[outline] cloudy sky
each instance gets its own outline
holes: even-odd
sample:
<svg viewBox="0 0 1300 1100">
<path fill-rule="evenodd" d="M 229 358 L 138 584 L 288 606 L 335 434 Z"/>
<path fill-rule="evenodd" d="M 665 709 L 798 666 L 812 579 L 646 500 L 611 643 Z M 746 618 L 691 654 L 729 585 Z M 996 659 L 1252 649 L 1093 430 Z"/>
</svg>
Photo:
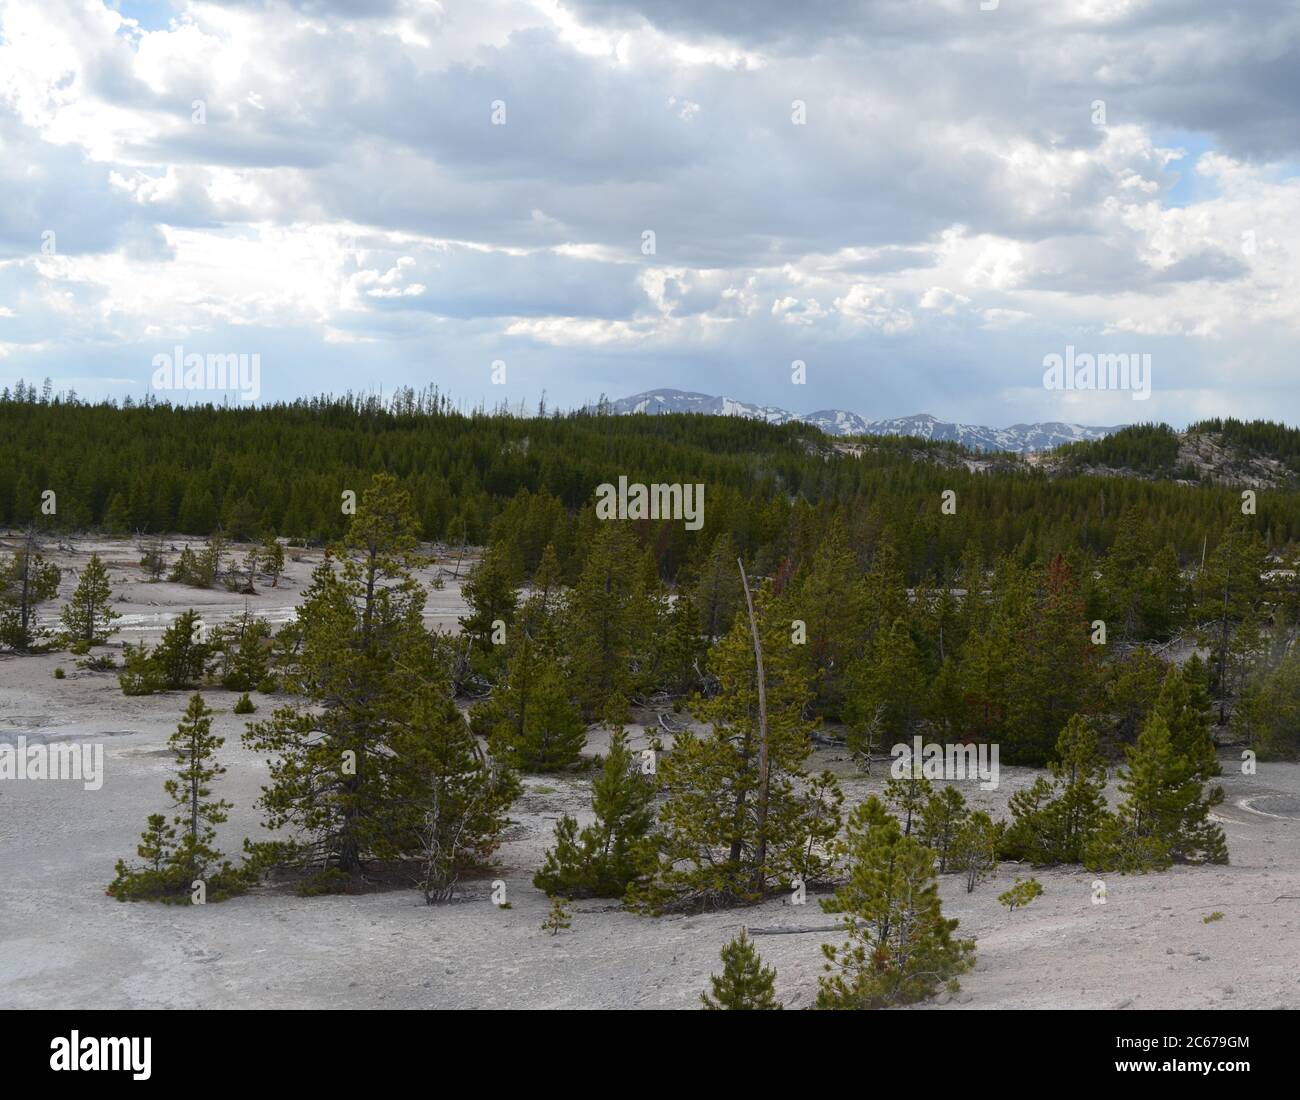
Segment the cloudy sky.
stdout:
<svg viewBox="0 0 1300 1100">
<path fill-rule="evenodd" d="M 436 384 L 461 402 L 566 404 L 670 385 L 806 410 L 840 406 L 873 418 L 918 413 L 999 426 L 1039 418 L 1106 424 L 1230 414 L 1300 420 L 1300 0 L 998 0 L 878 0 L 226 0 L 0 0 L 0 384 L 47 377 L 88 397 L 145 394 L 159 352 L 259 354 L 263 399 Z M 1067 349 L 1152 355 L 1152 397 L 1045 390 L 1043 358 Z M 791 361 L 807 363 L 806 385 L 791 384 Z M 505 363 L 505 385 L 493 385 L 493 361 Z"/>
</svg>

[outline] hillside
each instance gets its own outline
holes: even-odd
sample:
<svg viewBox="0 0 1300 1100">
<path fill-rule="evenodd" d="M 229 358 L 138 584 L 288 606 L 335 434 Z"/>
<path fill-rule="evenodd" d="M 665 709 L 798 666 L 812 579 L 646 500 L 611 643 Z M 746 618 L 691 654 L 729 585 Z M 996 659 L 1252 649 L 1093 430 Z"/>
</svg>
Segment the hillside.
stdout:
<svg viewBox="0 0 1300 1100">
<path fill-rule="evenodd" d="M 1161 423 L 1127 427 L 1102 440 L 1081 442 L 1062 447 L 1051 454 L 1034 458 L 1034 464 L 1051 473 L 1085 474 L 1092 476 L 1120 476 L 1241 488 L 1274 489 L 1295 487 L 1300 470 L 1300 431 L 1275 422 L 1213 419 L 1196 423 L 1181 432 Z"/>
<path fill-rule="evenodd" d="M 567 572 L 578 567 L 596 521 L 591 504 L 598 485 L 627 477 L 630 482 L 705 485 L 706 519 L 698 532 L 671 520 L 637 520 L 635 529 L 667 580 L 699 561 L 724 533 L 766 570 L 819 537 L 839 517 L 864 547 L 872 547 L 886 528 L 911 579 L 955 569 L 971 548 L 988 560 L 1007 553 L 1032 562 L 1075 550 L 1101 554 L 1111 545 L 1124 508 L 1139 505 L 1154 537 L 1189 561 L 1240 515 L 1240 499 L 1230 483 L 1183 486 L 1143 471 L 1168 466 L 1166 429 L 1119 432 L 1102 458 L 1131 465 L 1133 476 L 1115 477 L 1120 468 L 1068 449 L 1050 477 L 1014 456 L 991 456 L 949 443 L 884 436 L 840 441 L 799 422 L 777 425 L 737 416 L 462 415 L 436 394 L 404 392 L 388 402 L 345 396 L 250 408 L 0 401 L 0 528 L 36 523 L 50 531 L 173 532 L 201 535 L 220 529 L 230 538 L 252 538 L 268 531 L 313 543 L 335 538 L 346 528 L 339 497 L 381 469 L 395 474 L 412 495 L 423 539 L 476 545 L 508 537 L 530 570 L 549 541 Z M 1300 541 L 1300 492 L 1260 497 L 1261 528 L 1276 542 Z M 1229 425 L 1227 437 L 1286 448 L 1292 439 L 1264 425 Z M 956 515 L 940 514 L 941 493 L 957 493 Z M 56 492 L 55 514 L 40 512 L 45 490 Z"/>
</svg>

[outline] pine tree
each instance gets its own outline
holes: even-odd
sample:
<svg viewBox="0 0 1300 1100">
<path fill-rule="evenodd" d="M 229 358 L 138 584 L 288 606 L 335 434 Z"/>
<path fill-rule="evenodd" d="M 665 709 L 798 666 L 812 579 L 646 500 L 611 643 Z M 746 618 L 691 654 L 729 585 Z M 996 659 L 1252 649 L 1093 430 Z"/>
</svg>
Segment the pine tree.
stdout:
<svg viewBox="0 0 1300 1100">
<path fill-rule="evenodd" d="M 141 551 L 140 565 L 145 571 L 151 581 L 158 581 L 166 571 L 166 565 L 164 555 L 164 541 L 162 535 L 153 535 L 140 547 Z"/>
<path fill-rule="evenodd" d="M 1022 655 L 1010 665 L 1007 687 L 1008 697 L 1007 743 L 1003 755 L 1011 762 L 1040 766 L 1049 760 L 1054 742 L 1071 715 L 1086 708 L 1095 677 L 1095 656 L 1082 599 L 1071 566 L 1059 555 L 1049 564 L 1033 602 L 1025 606 L 1019 621 Z"/>
<path fill-rule="evenodd" d="M 225 773 L 226 768 L 214 762 L 214 754 L 224 743 L 224 738 L 214 735 L 211 730 L 212 711 L 207 708 L 201 695 L 196 693 L 190 699 L 186 712 L 167 745 L 176 754 L 177 776 L 165 782 L 164 789 L 180 812 L 172 821 L 180 830 L 180 839 L 174 858 L 176 866 L 183 871 L 188 881 L 213 877 L 219 880 L 220 886 L 235 885 L 235 877 L 228 862 L 211 846 L 215 836 L 215 826 L 225 822 L 232 803 L 210 799 L 212 781 Z M 209 891 L 213 901 L 219 898 Z"/>
<path fill-rule="evenodd" d="M 557 935 L 560 931 L 569 929 L 571 925 L 571 911 L 566 904 L 565 899 L 558 897 L 552 897 L 548 914 L 541 924 L 541 930 L 550 932 L 552 936 Z"/>
<path fill-rule="evenodd" d="M 911 746 L 911 739 L 924 713 L 927 697 L 926 679 L 920 655 L 904 620 L 898 617 L 889 627 L 878 632 L 867 656 L 855 666 L 850 676 L 852 695 L 846 709 L 846 716 L 852 724 L 849 741 L 852 748 L 861 748 L 861 731 L 869 724 L 882 745 L 901 743 Z"/>
<path fill-rule="evenodd" d="M 1012 886 L 998 897 L 999 903 L 1005 906 L 1009 912 L 1027 905 L 1043 894 L 1042 885 L 1033 877 L 1023 880 L 1017 875 Z"/>
<path fill-rule="evenodd" d="M 244 692 L 261 689 L 269 674 L 270 660 L 271 626 L 266 620 L 255 618 L 247 609 L 232 629 L 221 633 L 218 644 L 222 658 L 221 684 L 229 690 Z"/>
<path fill-rule="evenodd" d="M 141 834 L 136 853 L 143 862 L 141 867 L 133 868 L 120 858 L 115 864 L 115 879 L 106 889 L 106 893 L 120 901 L 162 897 L 188 887 L 177 872 L 174 862 L 176 829 L 167 824 L 166 814 L 149 814 L 146 828 Z"/>
<path fill-rule="evenodd" d="M 61 613 L 61 621 L 68 638 L 85 646 L 103 644 L 114 631 L 111 623 L 121 617 L 110 609 L 111 589 L 107 572 L 97 553 L 93 552 L 70 600 Z"/>
<path fill-rule="evenodd" d="M 460 620 L 461 633 L 471 644 L 471 665 L 480 675 L 490 677 L 499 667 L 504 658 L 504 650 L 498 643 L 501 627 L 505 627 L 507 640 L 518 609 L 519 568 L 509 544 L 501 542 L 489 547 L 479 562 L 471 571 L 462 588 L 462 594 L 471 612 Z"/>
<path fill-rule="evenodd" d="M 923 761 L 913 759 L 909 756 L 897 758 L 891 769 L 891 777 L 886 783 L 884 794 L 885 803 L 902 819 L 903 836 L 910 836 L 914 826 L 914 819 L 918 819 L 933 794 L 932 784 L 924 775 Z M 913 746 L 909 745 L 909 754 Z"/>
<path fill-rule="evenodd" d="M 190 546 L 184 546 L 168 577 L 169 582 L 183 584 L 194 587 L 204 587 L 202 569 L 198 557 Z"/>
<path fill-rule="evenodd" d="M 1261 671 L 1244 689 L 1234 714 L 1234 729 L 1248 742 L 1261 758 L 1293 760 L 1300 756 L 1300 647 L 1293 647 L 1273 669 Z"/>
<path fill-rule="evenodd" d="M 394 749 L 408 759 L 409 766 L 393 785 L 393 794 L 423 809 L 415 852 L 420 868 L 418 884 L 428 904 L 452 899 L 462 873 L 488 865 L 509 822 L 508 809 L 520 792 L 520 784 L 513 772 L 486 758 L 452 698 L 448 685 L 441 688 L 425 687 L 416 694 L 406 728 L 395 738 Z"/>
<path fill-rule="evenodd" d="M 204 883 L 204 901 L 220 901 L 243 889 L 245 878 L 213 845 L 216 825 L 226 822 L 231 803 L 211 799 L 211 783 L 225 773 L 225 767 L 215 762 L 214 756 L 225 740 L 211 732 L 212 711 L 205 706 L 202 695 L 193 694 L 179 725 L 168 741 L 168 747 L 175 755 L 176 774 L 163 784 L 176 813 L 169 828 L 163 815 L 151 815 L 137 852 L 146 865 L 132 869 L 120 860 L 116 866 L 117 876 L 106 892 L 122 900 L 146 899 L 190 903 L 195 882 Z"/>
<path fill-rule="evenodd" d="M 679 732 L 658 771 L 668 796 L 660 812 L 661 856 L 656 881 L 633 891 L 635 903 L 655 911 L 670 907 L 711 908 L 753 902 L 798 875 L 808 883 L 828 873 L 827 848 L 839 830 L 842 796 L 832 776 L 813 779 L 805 769 L 813 724 L 802 716 L 810 696 L 806 675 L 789 642 L 788 615 L 769 609 L 770 593 L 762 591 L 756 607 L 764 661 L 768 730 L 766 799 L 762 783 L 756 662 L 749 621 L 739 615 L 725 638 L 711 652 L 709 669 L 719 684 L 716 696 L 695 700 L 696 717 L 710 725 L 709 733 Z"/>
<path fill-rule="evenodd" d="M 1116 737 L 1123 743 L 1131 744 L 1135 739 L 1159 692 L 1166 670 L 1166 664 L 1148 648 L 1139 646 L 1130 650 L 1109 667 L 1104 691 L 1110 713 L 1114 716 Z"/>
<path fill-rule="evenodd" d="M 34 528 L 28 527 L 22 547 L 14 552 L 7 562 L 0 561 L 0 645 L 23 652 L 34 647 L 45 636 L 37 615 L 38 605 L 51 599 L 57 594 L 61 573 L 57 566 L 46 561 L 41 553 Z"/>
<path fill-rule="evenodd" d="M 992 611 L 986 628 L 973 631 L 961 656 L 960 673 L 963 694 L 967 702 L 968 739 L 979 743 L 1001 742 L 1005 735 L 1007 715 L 1009 705 L 1007 685 L 1016 650 L 1010 613 L 1002 606 Z"/>
<path fill-rule="evenodd" d="M 255 581 L 261 557 L 261 547 L 254 546 L 249 548 L 243 556 L 239 567 L 230 569 L 226 578 L 226 586 L 228 590 L 248 595 L 256 594 Z"/>
<path fill-rule="evenodd" d="M 344 875 L 358 874 L 368 859 L 391 860 L 418 852 L 429 793 L 421 755 L 408 748 L 412 705 L 420 698 L 419 687 L 434 678 L 432 647 L 421 623 L 425 593 L 412 574 L 420 562 L 409 498 L 390 475 L 377 475 L 363 494 L 346 536 L 340 544 L 338 569 L 330 556 L 317 568 L 295 616 L 301 640 L 294 673 L 286 677 L 286 688 L 302 700 L 276 710 L 270 719 L 248 725 L 244 745 L 269 759 L 270 781 L 259 800 L 268 829 L 291 828 L 292 838 L 277 846 L 252 846 L 262 862 L 335 867 Z"/>
<path fill-rule="evenodd" d="M 953 939 L 959 921 L 942 917 L 933 853 L 915 838 L 904 836 L 897 822 L 874 795 L 851 813 L 844 848 L 850 862 L 848 881 L 829 899 L 822 900 L 823 910 L 841 915 L 847 939 L 843 946 L 822 945 L 827 961 L 817 1001 L 819 1009 L 867 1009 L 918 1002 L 934 994 L 941 982 L 952 982 L 973 963 L 974 941 Z"/>
<path fill-rule="evenodd" d="M 276 588 L 284 567 L 285 556 L 283 547 L 278 538 L 272 533 L 268 533 L 262 542 L 258 559 L 261 571 L 271 579 L 271 587 Z"/>
<path fill-rule="evenodd" d="M 924 713 L 935 732 L 936 739 L 946 744 L 957 743 L 961 738 L 969 722 L 964 695 L 962 691 L 959 665 L 955 657 L 949 656 L 944 658 L 938 671 L 927 689 Z"/>
<path fill-rule="evenodd" d="M 1169 727 L 1173 751 L 1187 760 L 1193 776 L 1203 784 L 1222 774 L 1211 729 L 1212 705 L 1207 686 L 1204 665 L 1195 653 L 1185 667 L 1170 665 L 1151 712 L 1160 715 Z M 1213 805 L 1223 800 L 1221 789 Z"/>
<path fill-rule="evenodd" d="M 710 976 L 711 994 L 701 992 L 701 1001 L 705 1010 L 780 1010 L 783 1006 L 776 1000 L 774 983 L 776 975 L 775 968 L 765 966 L 743 927 L 739 934 L 722 947 L 723 974 Z"/>
<path fill-rule="evenodd" d="M 201 639 L 202 624 L 197 612 L 189 608 L 170 623 L 149 659 L 156 670 L 159 683 L 167 690 L 192 688 L 200 685 L 205 677 L 210 650 L 208 644 Z"/>
<path fill-rule="evenodd" d="M 226 539 L 220 532 L 214 532 L 207 537 L 203 551 L 197 555 L 197 573 L 200 587 L 211 587 L 222 577 L 226 547 Z"/>
<path fill-rule="evenodd" d="M 593 823 L 579 831 L 576 819 L 566 813 L 555 827 L 555 847 L 547 851 L 543 868 L 534 876 L 533 884 L 545 893 L 576 897 L 622 897 L 630 885 L 642 883 L 655 867 L 655 848 L 649 834 L 654 821 L 654 784 L 642 773 L 638 760 L 628 748 L 624 731 L 617 728 L 611 736 L 610 749 L 592 786 Z"/>
<path fill-rule="evenodd" d="M 935 853 L 938 863 L 938 874 L 947 873 L 954 840 L 965 822 L 969 812 L 965 799 L 957 787 L 949 785 L 936 792 L 930 793 L 922 809 L 918 838 Z"/>
<path fill-rule="evenodd" d="M 588 721 L 605 714 L 612 699 L 629 697 L 631 693 L 634 656 L 643 651 L 649 624 L 639 560 L 631 533 L 623 521 L 600 522 L 580 575 L 569 600 L 564 628 L 570 673 L 575 695 Z"/>
<path fill-rule="evenodd" d="M 714 540 L 710 553 L 700 570 L 698 578 L 690 594 L 699 619 L 699 629 L 710 641 L 726 633 L 743 604 L 743 595 L 735 564 L 738 556 L 730 536 L 724 533 Z"/>
<path fill-rule="evenodd" d="M 586 743 L 586 726 L 576 706 L 570 700 L 570 685 L 552 650 L 547 652 L 547 639 L 553 639 L 555 632 L 545 612 L 545 597 L 539 594 L 530 597 L 516 623 L 501 679 L 488 701 L 475 709 L 474 726 L 487 730 L 493 753 L 513 767 L 528 772 L 549 772 L 576 764 Z"/>
<path fill-rule="evenodd" d="M 1227 699 L 1238 691 L 1245 681 L 1260 646 L 1260 616 L 1263 597 L 1262 574 L 1265 562 L 1263 545 L 1257 534 L 1241 525 L 1226 533 L 1195 580 L 1196 616 L 1201 625 L 1201 640 L 1210 646 L 1213 686 L 1220 701 L 1218 720 L 1222 726 L 1227 720 Z"/>
<path fill-rule="evenodd" d="M 144 641 L 133 647 L 127 642 L 123 647 L 123 670 L 118 677 L 123 694 L 127 696 L 138 696 L 151 694 L 164 689 L 161 672 Z"/>
<path fill-rule="evenodd" d="M 1005 838 L 1006 852 L 1010 858 L 1027 859 L 1036 866 L 1080 862 L 1104 823 L 1107 815 L 1104 791 L 1107 779 L 1107 767 L 1098 747 L 1096 732 L 1090 723 L 1080 715 L 1074 715 L 1058 737 L 1054 759 L 1050 764 L 1053 782 L 1038 777 L 1031 787 L 1013 794 L 1008 804 L 1014 821 Z"/>
<path fill-rule="evenodd" d="M 843 713 L 852 687 L 852 672 L 866 645 L 866 634 L 863 623 L 866 613 L 864 589 L 856 559 L 840 522 L 833 520 L 817 548 L 805 572 L 794 586 L 789 599 L 790 616 L 805 623 L 807 641 L 797 650 L 814 693 L 814 706 L 818 714 L 837 718 Z"/>
<path fill-rule="evenodd" d="M 1086 852 L 1086 864 L 1092 870 L 1128 873 L 1167 869 L 1176 857 L 1187 862 L 1227 863 L 1227 849 L 1223 831 L 1208 818 L 1210 802 L 1202 797 L 1202 784 L 1196 777 L 1193 766 L 1174 750 L 1169 726 L 1161 715 L 1153 713 L 1134 746 L 1127 749 L 1128 769 L 1121 778 L 1120 791 L 1125 796 L 1114 816 L 1105 822 Z"/>
<path fill-rule="evenodd" d="M 999 839 L 999 830 L 989 815 L 982 811 L 973 811 L 964 821 L 953 840 L 950 861 L 951 868 L 965 878 L 967 893 L 973 892 L 978 883 L 993 874 L 998 866 L 997 851 Z"/>
</svg>

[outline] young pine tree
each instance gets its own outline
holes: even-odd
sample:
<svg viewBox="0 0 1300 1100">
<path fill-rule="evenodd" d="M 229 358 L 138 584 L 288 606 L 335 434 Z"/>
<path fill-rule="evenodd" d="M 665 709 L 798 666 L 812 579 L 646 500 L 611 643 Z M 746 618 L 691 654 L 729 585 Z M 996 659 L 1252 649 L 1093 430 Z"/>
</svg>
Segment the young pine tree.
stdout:
<svg viewBox="0 0 1300 1100">
<path fill-rule="evenodd" d="M 723 947 L 720 954 L 723 964 L 723 974 L 710 976 L 711 993 L 701 993 L 701 1002 L 705 1010 L 780 1010 L 783 1006 L 776 1000 L 774 985 L 776 970 L 765 965 L 743 927 L 739 934 Z"/>
<path fill-rule="evenodd" d="M 1114 816 L 1105 822 L 1086 851 L 1086 864 L 1091 870 L 1136 873 L 1167 869 L 1176 858 L 1185 862 L 1228 863 L 1225 834 L 1208 818 L 1209 800 L 1203 798 L 1203 786 L 1190 762 L 1175 751 L 1167 721 L 1154 712 L 1134 745 L 1128 749 L 1128 771 L 1121 776 L 1120 791 L 1125 796 Z"/>
<path fill-rule="evenodd" d="M 474 726 L 487 731 L 493 754 L 515 768 L 528 772 L 548 772 L 575 765 L 586 742 L 586 726 L 576 706 L 571 702 L 569 682 L 556 656 L 554 625 L 546 607 L 546 596 L 539 591 L 529 598 L 512 627 L 506 648 L 507 655 L 500 679 L 489 700 L 475 708 Z"/>
<path fill-rule="evenodd" d="M 132 868 L 123 860 L 118 860 L 115 866 L 115 878 L 105 891 L 120 901 L 146 899 L 174 895 L 189 887 L 174 867 L 176 829 L 167 824 L 166 814 L 149 814 L 146 829 L 141 833 L 136 852 L 143 866 Z"/>
<path fill-rule="evenodd" d="M 904 836 L 911 836 L 916 821 L 933 794 L 932 782 L 924 776 L 923 762 L 909 758 L 898 758 L 891 768 L 891 778 L 885 783 L 884 798 L 886 804 L 900 816 Z M 912 748 L 909 744 L 909 754 Z"/>
<path fill-rule="evenodd" d="M 1227 719 L 1227 701 L 1244 683 L 1261 644 L 1260 629 L 1264 589 L 1262 574 L 1265 567 L 1265 548 L 1258 534 L 1244 526 L 1236 526 L 1225 534 L 1194 581 L 1196 619 L 1201 624 L 1200 639 L 1210 647 L 1211 678 L 1219 703 L 1218 723 L 1223 726 Z"/>
<path fill-rule="evenodd" d="M 190 608 L 172 621 L 148 659 L 156 672 L 159 683 L 168 691 L 198 687 L 205 677 L 211 649 L 203 639 L 203 624 L 197 612 Z"/>
<path fill-rule="evenodd" d="M 995 873 L 998 865 L 997 851 L 999 843 L 999 828 L 988 814 L 982 811 L 974 811 L 968 815 L 954 838 L 949 860 L 952 870 L 963 876 L 967 892 L 972 893 L 979 882 Z"/>
<path fill-rule="evenodd" d="M 609 751 L 591 788 L 595 822 L 579 831 L 577 820 L 565 814 L 555 827 L 555 847 L 547 851 L 543 868 L 533 878 L 534 885 L 548 895 L 558 894 L 568 897 L 622 897 L 630 885 L 642 883 L 655 867 L 655 848 L 649 834 L 654 820 L 654 784 L 641 770 L 640 761 L 628 748 L 624 731 L 617 728 L 612 736 Z"/>
<path fill-rule="evenodd" d="M 903 835 L 898 823 L 874 795 L 851 814 L 844 848 L 850 861 L 848 881 L 821 904 L 827 912 L 841 914 L 847 941 L 839 948 L 823 944 L 826 963 L 817 1002 L 819 1009 L 868 1009 L 918 1002 L 936 993 L 939 983 L 952 981 L 973 963 L 974 942 L 952 938 L 959 921 L 942 917 L 933 853 L 915 838 Z"/>
<path fill-rule="evenodd" d="M 211 798 L 211 783 L 226 772 L 213 758 L 225 739 L 211 733 L 212 711 L 205 706 L 202 696 L 194 693 L 177 728 L 168 741 L 168 747 L 175 755 L 176 774 L 163 784 L 176 812 L 169 828 L 162 815 L 152 815 L 137 852 L 146 864 L 133 870 L 120 860 L 116 866 L 117 876 L 106 892 L 122 900 L 146 899 L 188 903 L 194 900 L 195 883 L 203 883 L 205 901 L 220 901 L 243 889 L 244 877 L 213 846 L 216 825 L 226 822 L 231 803 Z"/>
<path fill-rule="evenodd" d="M 1020 615 L 1018 658 L 1011 663 L 1007 682 L 1008 700 L 1007 742 L 1002 755 L 1011 762 L 1041 766 L 1050 759 L 1055 740 L 1073 713 L 1084 710 L 1095 684 L 1095 650 L 1074 570 L 1058 555 L 1038 580 L 1038 590 Z"/>
<path fill-rule="evenodd" d="M 691 601 L 698 617 L 699 632 L 710 641 L 725 634 L 730 628 L 737 613 L 743 608 L 744 598 L 736 566 L 737 554 L 729 534 L 723 533 L 714 540 L 710 554 L 700 569 L 698 577 L 690 592 Z"/>
<path fill-rule="evenodd" d="M 931 792 L 922 808 L 918 838 L 936 854 L 939 874 L 947 873 L 954 841 L 970 812 L 963 795 L 957 787 L 949 785 L 936 792 Z"/>
<path fill-rule="evenodd" d="M 37 606 L 53 598 L 57 593 L 61 575 L 57 566 L 46 561 L 41 554 L 34 529 L 28 528 L 22 547 L 14 552 L 7 561 L 0 561 L 0 645 L 19 651 L 29 650 L 43 638 L 45 633 L 38 619 Z"/>
<path fill-rule="evenodd" d="M 861 572 L 841 522 L 835 519 L 826 531 L 807 566 L 793 587 L 790 596 L 791 618 L 805 622 L 807 640 L 797 651 L 813 693 L 816 713 L 829 717 L 851 716 L 845 710 L 856 685 L 854 681 L 855 666 L 866 645 L 866 606 Z"/>
<path fill-rule="evenodd" d="M 221 685 L 229 690 L 245 692 L 259 689 L 268 676 L 270 664 L 271 628 L 266 620 L 256 618 L 246 611 L 234 625 L 233 629 L 224 633 L 221 642 L 222 666 Z"/>
<path fill-rule="evenodd" d="M 272 588 L 278 587 L 278 582 L 283 572 L 285 559 L 284 549 L 278 538 L 273 534 L 267 534 L 262 542 L 259 554 L 259 566 L 263 574 L 270 578 Z"/>
<path fill-rule="evenodd" d="M 168 580 L 173 583 L 178 583 L 194 587 L 204 587 L 201 566 L 198 557 L 190 546 L 184 546 L 181 551 L 168 576 Z"/>
<path fill-rule="evenodd" d="M 1056 742 L 1056 757 L 1050 764 L 1053 782 L 1038 778 L 1032 786 L 1011 796 L 1010 805 L 1013 823 L 1005 838 L 1007 854 L 1010 858 L 1027 859 L 1036 866 L 1082 862 L 1085 853 L 1105 821 L 1107 813 L 1104 791 L 1107 779 L 1107 768 L 1098 748 L 1096 732 L 1090 723 L 1080 715 L 1073 715 Z"/>
<path fill-rule="evenodd" d="M 393 795 L 423 807 L 416 849 L 420 872 L 417 882 L 428 905 L 452 899 L 462 873 L 488 865 L 509 822 L 508 809 L 521 789 L 516 775 L 485 756 L 452 698 L 449 683 L 441 688 L 424 686 L 414 698 L 407 729 L 394 741 L 394 749 L 410 759 L 404 782 L 393 784 Z"/>
<path fill-rule="evenodd" d="M 63 628 L 70 642 L 84 646 L 103 644 L 113 632 L 112 622 L 121 617 L 110 606 L 111 590 L 107 571 L 97 554 L 93 552 L 69 602 L 64 608 L 60 617 Z"/>
<path fill-rule="evenodd" d="M 219 900 L 239 885 L 239 877 L 221 854 L 212 847 L 215 836 L 215 826 L 226 821 L 231 802 L 211 799 L 210 784 L 226 772 L 226 768 L 214 761 L 215 752 L 224 744 L 224 738 L 212 734 L 212 712 L 205 704 L 201 694 L 192 695 L 185 714 L 169 741 L 169 747 L 176 755 L 177 775 L 165 782 L 164 787 L 178 813 L 173 822 L 181 833 L 173 860 L 188 882 L 206 880 L 210 900 Z"/>
</svg>

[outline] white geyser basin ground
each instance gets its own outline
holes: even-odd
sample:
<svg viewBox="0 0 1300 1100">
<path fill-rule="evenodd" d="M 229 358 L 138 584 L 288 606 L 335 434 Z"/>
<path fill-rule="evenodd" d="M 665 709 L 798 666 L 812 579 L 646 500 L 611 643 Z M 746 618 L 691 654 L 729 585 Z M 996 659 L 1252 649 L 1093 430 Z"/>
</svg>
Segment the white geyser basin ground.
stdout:
<svg viewBox="0 0 1300 1100">
<path fill-rule="evenodd" d="M 0 742 L 87 741 L 104 744 L 105 782 L 94 792 L 75 781 L 0 781 L 0 1008 L 372 1008 L 697 1008 L 722 946 L 740 928 L 811 927 L 833 923 L 811 893 L 803 906 L 778 898 L 751 909 L 657 919 L 628 913 L 601 899 L 575 902 L 571 929 L 554 936 L 539 929 L 549 901 L 530 884 L 561 813 L 588 820 L 589 780 L 575 775 L 528 777 L 494 873 L 465 883 L 459 901 L 428 908 L 415 890 L 303 899 L 282 888 L 262 888 L 227 902 L 196 907 L 117 902 L 103 893 L 119 857 L 132 857 L 147 815 L 167 807 L 162 785 L 172 760 L 164 745 L 185 707 L 187 693 L 125 698 L 113 673 L 80 671 L 67 653 L 0 658 Z M 960 919 L 959 934 L 977 938 L 977 964 L 954 997 L 945 993 L 925 1008 L 1300 1008 L 1300 765 L 1263 762 L 1255 775 L 1242 775 L 1237 750 L 1222 750 L 1226 801 L 1215 811 L 1228 836 L 1232 864 L 1225 867 L 1183 867 L 1147 876 L 1106 875 L 1106 903 L 1094 903 L 1093 875 L 1080 868 L 1038 870 L 1045 893 L 1026 908 L 1009 913 L 995 899 L 1026 867 L 1007 863 L 969 895 L 956 875 L 940 880 L 945 912 Z M 320 552 L 292 551 L 281 586 L 247 597 L 144 581 L 131 541 L 79 541 L 49 553 L 64 568 L 80 568 L 95 548 L 109 565 L 122 640 L 156 639 L 171 617 L 193 606 L 211 623 L 238 616 L 245 606 L 276 623 L 288 620 Z M 215 792 L 236 804 L 218 842 L 235 857 L 245 836 L 263 836 L 255 803 L 266 765 L 239 744 L 244 719 L 231 713 L 236 694 L 213 688 L 203 692 L 226 743 L 218 756 L 228 770 Z M 758 936 L 763 959 L 777 968 L 777 994 L 790 1009 L 812 1005 L 823 960 L 819 946 L 837 933 Z M 862 776 L 840 750 L 818 749 L 814 765 L 840 774 L 850 807 L 885 784 L 887 765 Z M 1009 797 L 1042 772 L 1003 766 L 999 790 L 984 792 L 974 780 L 960 784 L 970 804 L 1002 815 Z M 426 614 L 429 627 L 453 631 L 464 606 L 454 579 L 430 594 Z M 634 713 L 633 744 L 647 745 L 654 714 Z M 505 881 L 509 909 L 491 902 L 493 878 Z M 608 737 L 595 730 L 586 751 L 602 753 Z M 254 694 L 261 717 L 277 702 Z"/>
</svg>

